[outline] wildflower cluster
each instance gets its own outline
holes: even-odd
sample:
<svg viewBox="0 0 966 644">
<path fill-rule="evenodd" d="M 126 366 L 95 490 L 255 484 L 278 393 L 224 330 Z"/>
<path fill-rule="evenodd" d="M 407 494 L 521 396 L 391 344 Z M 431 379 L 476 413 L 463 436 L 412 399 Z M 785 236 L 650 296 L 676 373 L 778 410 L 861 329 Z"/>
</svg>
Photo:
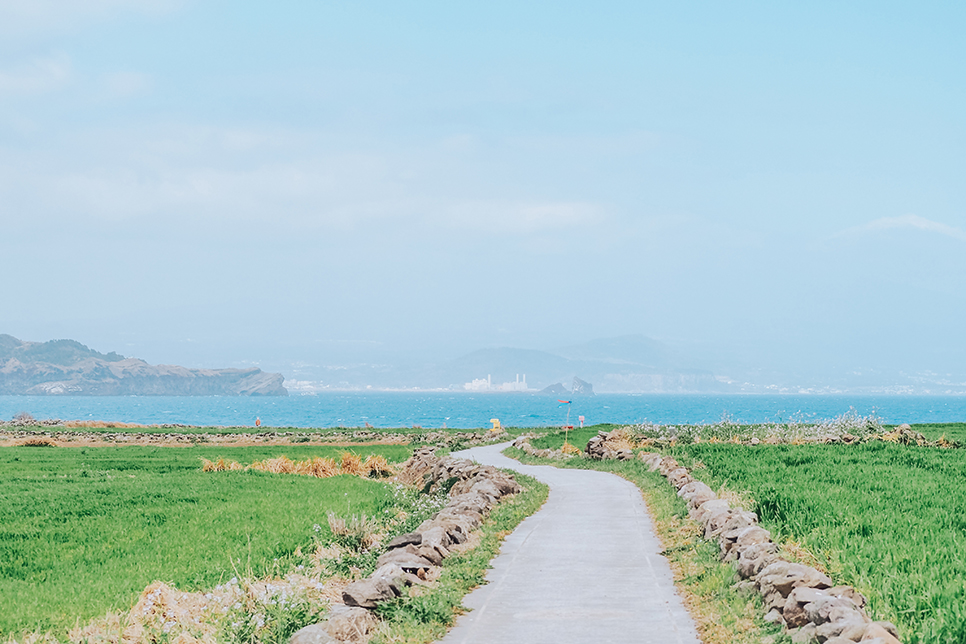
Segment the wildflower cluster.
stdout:
<svg viewBox="0 0 966 644">
<path fill-rule="evenodd" d="M 715 443 L 722 442 L 744 443 L 749 442 L 787 443 L 791 444 L 842 440 L 846 438 L 861 440 L 881 435 L 884 431 L 882 421 L 873 413 L 867 416 L 861 416 L 853 408 L 844 414 L 832 419 L 818 420 L 793 419 L 787 422 L 773 422 L 753 424 L 741 424 L 726 414 L 717 423 L 690 425 L 660 425 L 646 422 L 633 427 L 638 442 L 649 443 L 664 441 L 686 444 L 705 442 Z"/>
</svg>

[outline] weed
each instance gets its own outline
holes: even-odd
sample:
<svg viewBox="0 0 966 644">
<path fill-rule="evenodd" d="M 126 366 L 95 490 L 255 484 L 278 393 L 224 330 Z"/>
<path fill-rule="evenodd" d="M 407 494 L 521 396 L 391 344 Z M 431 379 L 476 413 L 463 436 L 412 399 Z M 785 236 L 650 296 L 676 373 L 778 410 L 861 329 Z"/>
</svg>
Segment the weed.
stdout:
<svg viewBox="0 0 966 644">
<path fill-rule="evenodd" d="M 368 517 L 364 514 L 360 515 L 353 515 L 348 518 L 341 517 L 330 511 L 327 515 L 327 520 L 333 540 L 340 545 L 355 551 L 369 550 L 377 540 L 377 535 L 382 526 L 374 517 Z"/>
</svg>

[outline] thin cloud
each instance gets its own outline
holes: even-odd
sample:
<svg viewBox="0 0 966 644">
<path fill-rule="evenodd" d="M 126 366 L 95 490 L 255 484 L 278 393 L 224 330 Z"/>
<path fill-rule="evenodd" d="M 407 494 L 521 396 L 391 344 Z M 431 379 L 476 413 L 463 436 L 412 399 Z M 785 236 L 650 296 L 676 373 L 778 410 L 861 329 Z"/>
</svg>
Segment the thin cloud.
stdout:
<svg viewBox="0 0 966 644">
<path fill-rule="evenodd" d="M 112 97 L 121 98 L 135 95 L 149 90 L 151 85 L 151 80 L 149 76 L 140 73 L 126 72 L 119 72 L 106 75 L 103 79 L 104 86 Z"/>
<path fill-rule="evenodd" d="M 0 0 L 0 33 L 21 37 L 25 35 L 55 31 L 74 30 L 93 20 L 103 20 L 125 12 L 137 12 L 152 15 L 160 15 L 177 9 L 183 4 L 181 0 L 86 0 L 81 2 L 74 0 Z"/>
<path fill-rule="evenodd" d="M 579 202 L 526 202 L 522 203 L 493 201 L 463 203 L 451 208 L 443 217 L 450 226 L 461 228 L 468 228 L 500 233 L 529 233 L 596 224 L 600 222 L 605 215 L 604 208 L 596 204 Z"/>
<path fill-rule="evenodd" d="M 55 55 L 43 58 L 38 58 L 10 69 L 0 70 L 0 95 L 5 94 L 21 95 L 36 94 L 52 90 L 62 86 L 68 81 L 71 73 L 71 66 L 70 59 L 64 55 Z"/>
<path fill-rule="evenodd" d="M 906 229 L 911 228 L 939 234 L 961 241 L 966 242 L 966 231 L 961 229 L 915 215 L 902 215 L 904 216 L 880 218 L 860 226 L 850 228 L 837 233 L 832 237 L 841 237 L 861 235 L 879 231 L 895 229 Z"/>
</svg>

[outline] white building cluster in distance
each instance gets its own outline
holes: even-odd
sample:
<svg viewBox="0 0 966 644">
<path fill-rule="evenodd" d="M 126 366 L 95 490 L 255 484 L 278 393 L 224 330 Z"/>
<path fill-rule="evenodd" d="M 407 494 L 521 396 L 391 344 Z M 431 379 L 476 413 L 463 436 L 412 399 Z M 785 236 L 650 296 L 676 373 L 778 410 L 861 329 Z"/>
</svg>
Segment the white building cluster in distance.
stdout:
<svg viewBox="0 0 966 644">
<path fill-rule="evenodd" d="M 493 387 L 491 375 L 484 379 L 475 379 L 472 381 L 464 384 L 464 389 L 468 391 L 476 391 L 480 392 L 493 391 L 528 391 L 525 373 L 522 379 L 518 373 L 514 382 L 506 382 Z"/>
</svg>

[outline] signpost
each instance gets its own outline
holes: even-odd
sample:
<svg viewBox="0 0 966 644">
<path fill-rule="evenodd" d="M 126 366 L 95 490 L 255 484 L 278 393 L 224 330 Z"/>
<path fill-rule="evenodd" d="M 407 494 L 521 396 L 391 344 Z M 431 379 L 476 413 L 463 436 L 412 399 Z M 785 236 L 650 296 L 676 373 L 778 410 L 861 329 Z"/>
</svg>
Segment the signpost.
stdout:
<svg viewBox="0 0 966 644">
<path fill-rule="evenodd" d="M 567 414 L 566 421 L 564 426 L 565 432 L 565 446 L 568 445 L 569 429 L 573 427 L 569 425 L 569 421 L 571 406 L 572 401 L 568 400 L 562 400 L 558 399 L 560 406 L 567 405 Z"/>
</svg>

